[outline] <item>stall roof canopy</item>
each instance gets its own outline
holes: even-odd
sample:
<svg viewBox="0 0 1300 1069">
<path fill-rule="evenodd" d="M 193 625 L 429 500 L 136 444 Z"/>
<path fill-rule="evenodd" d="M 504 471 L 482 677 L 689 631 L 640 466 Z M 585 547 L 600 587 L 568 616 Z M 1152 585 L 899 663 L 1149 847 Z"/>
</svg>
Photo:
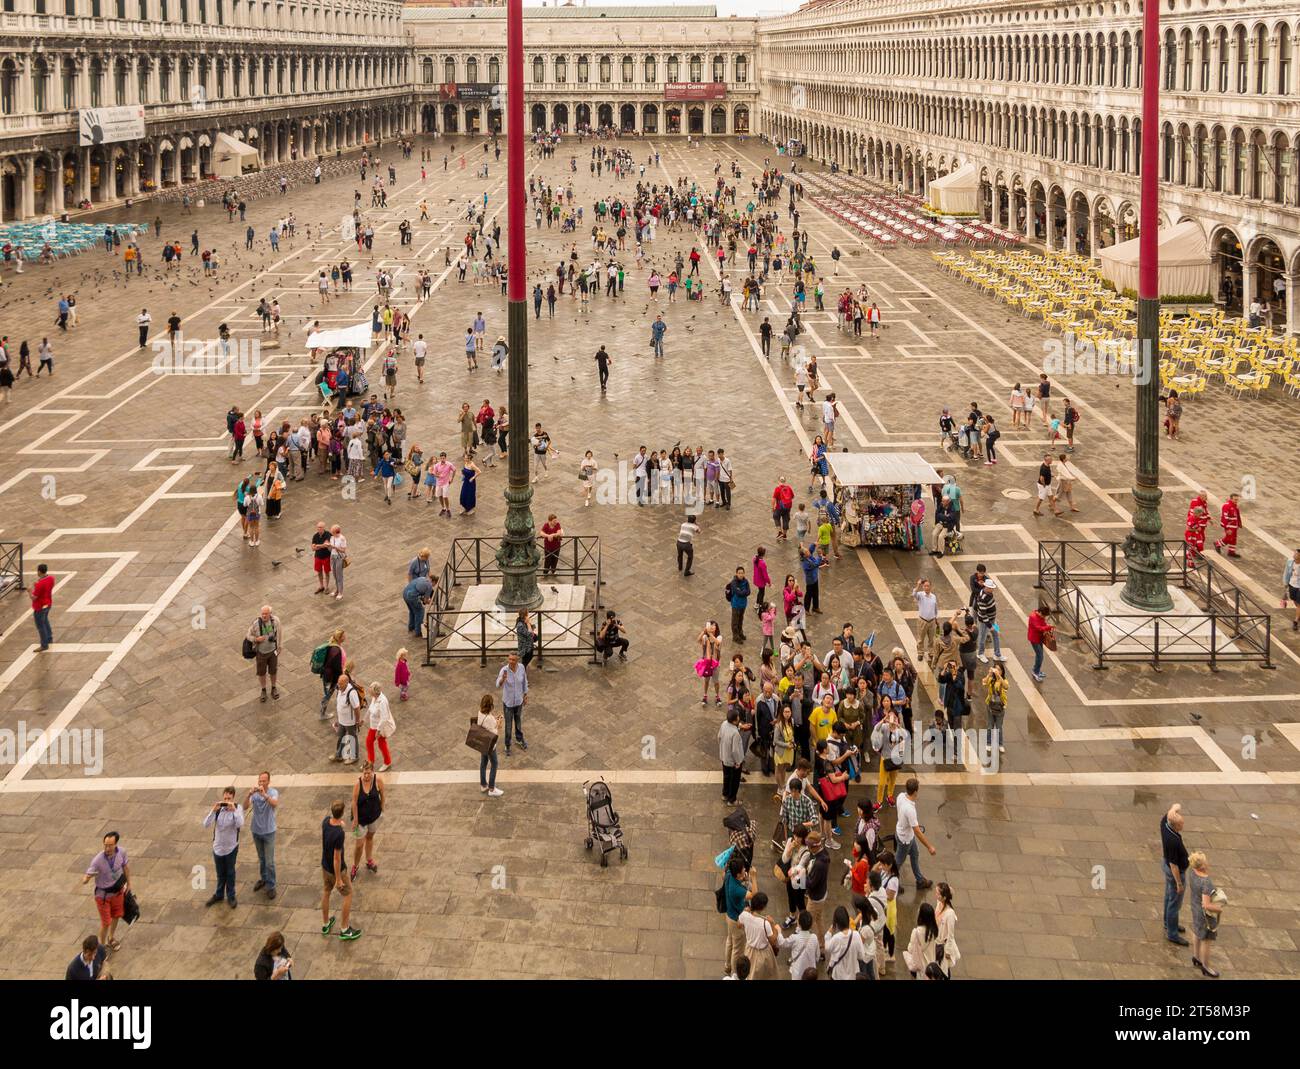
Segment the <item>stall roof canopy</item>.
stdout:
<svg viewBox="0 0 1300 1069">
<path fill-rule="evenodd" d="M 324 330 L 310 334 L 307 340 L 307 348 L 355 348 L 369 350 L 372 339 L 372 323 L 368 320 L 353 326 L 331 330 Z"/>
<path fill-rule="evenodd" d="M 838 483 L 847 486 L 889 486 L 911 484 L 930 484 L 942 482 L 942 478 L 934 468 L 917 453 L 829 453 L 827 457 L 831 471 Z"/>
<path fill-rule="evenodd" d="M 1158 232 L 1158 266 L 1160 295 L 1181 295 L 1208 294 L 1212 287 L 1212 259 L 1204 233 L 1198 223 L 1188 220 L 1171 227 L 1161 228 Z M 1098 251 L 1101 273 L 1120 289 L 1136 290 L 1138 285 L 1140 238 L 1107 247 Z"/>
</svg>

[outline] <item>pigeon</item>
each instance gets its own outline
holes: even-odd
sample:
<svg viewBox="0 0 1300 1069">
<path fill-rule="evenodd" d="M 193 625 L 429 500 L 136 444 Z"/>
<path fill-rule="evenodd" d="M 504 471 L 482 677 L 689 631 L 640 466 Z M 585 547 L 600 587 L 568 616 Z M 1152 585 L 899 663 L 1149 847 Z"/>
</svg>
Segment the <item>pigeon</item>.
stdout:
<svg viewBox="0 0 1300 1069">
<path fill-rule="evenodd" d="M 278 568 L 282 562 L 278 560 L 272 560 L 271 563 L 274 568 Z"/>
</svg>

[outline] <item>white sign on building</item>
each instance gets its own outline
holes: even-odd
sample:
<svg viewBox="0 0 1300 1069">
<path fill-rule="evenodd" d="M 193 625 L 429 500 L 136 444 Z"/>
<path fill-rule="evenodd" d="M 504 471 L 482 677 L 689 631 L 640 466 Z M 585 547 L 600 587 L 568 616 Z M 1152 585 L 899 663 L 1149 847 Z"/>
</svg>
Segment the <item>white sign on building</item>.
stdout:
<svg viewBox="0 0 1300 1069">
<path fill-rule="evenodd" d="M 85 146 L 141 139 L 145 136 L 145 108 L 139 105 L 81 109 L 79 113 L 79 145 Z"/>
</svg>

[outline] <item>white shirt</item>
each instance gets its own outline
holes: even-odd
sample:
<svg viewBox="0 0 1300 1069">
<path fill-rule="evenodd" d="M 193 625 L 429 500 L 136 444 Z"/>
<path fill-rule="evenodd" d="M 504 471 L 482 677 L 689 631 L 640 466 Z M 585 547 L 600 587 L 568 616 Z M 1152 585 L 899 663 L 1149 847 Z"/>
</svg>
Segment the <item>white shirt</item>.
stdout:
<svg viewBox="0 0 1300 1069">
<path fill-rule="evenodd" d="M 390 706 L 386 695 L 380 693 L 370 700 L 368 707 L 368 717 L 369 727 L 378 731 L 386 736 L 390 733 L 388 728 L 394 725 Z"/>
<path fill-rule="evenodd" d="M 698 525 L 688 521 L 682 523 L 676 540 L 681 543 L 693 544 L 694 536 L 699 533 L 700 529 Z"/>
<path fill-rule="evenodd" d="M 825 940 L 825 956 L 828 962 L 829 978 L 835 980 L 856 980 L 860 963 L 870 961 L 863 938 L 858 931 L 846 930 L 828 934 Z"/>
<path fill-rule="evenodd" d="M 143 312 L 137 316 L 137 324 L 140 326 L 148 326 L 152 321 L 152 317 L 148 312 Z"/>
<path fill-rule="evenodd" d="M 836 415 L 834 405 L 828 400 L 824 400 L 822 406 L 822 417 L 824 425 L 833 425 L 835 421 Z"/>
<path fill-rule="evenodd" d="M 423 339 L 419 339 L 414 343 L 413 348 L 414 355 L 417 360 L 421 360 L 425 358 L 427 354 L 428 344 Z"/>
<path fill-rule="evenodd" d="M 739 922 L 745 933 L 746 939 L 747 948 L 760 949 L 770 946 L 769 937 L 772 926 L 765 918 L 746 909 L 740 915 Z"/>
<path fill-rule="evenodd" d="M 718 483 L 729 484 L 732 482 L 732 468 L 729 458 L 723 458 L 719 463 Z"/>
<path fill-rule="evenodd" d="M 917 605 L 919 615 L 922 620 L 931 621 L 937 619 L 937 595 L 917 590 L 912 593 Z"/>
<path fill-rule="evenodd" d="M 903 844 L 911 843 L 914 839 L 919 822 L 915 803 L 905 792 L 898 795 L 896 808 L 897 816 L 895 836 L 898 843 Z"/>
<path fill-rule="evenodd" d="M 816 968 L 821 956 L 821 947 L 814 932 L 801 930 L 785 941 L 791 946 L 790 961 L 790 974 L 792 979 L 797 980 L 802 979 L 804 972 L 810 968 Z"/>
<path fill-rule="evenodd" d="M 336 715 L 339 724 L 344 727 L 355 726 L 357 722 L 357 711 L 360 706 L 360 698 L 355 686 L 349 684 L 346 690 L 338 692 L 336 700 Z"/>
</svg>

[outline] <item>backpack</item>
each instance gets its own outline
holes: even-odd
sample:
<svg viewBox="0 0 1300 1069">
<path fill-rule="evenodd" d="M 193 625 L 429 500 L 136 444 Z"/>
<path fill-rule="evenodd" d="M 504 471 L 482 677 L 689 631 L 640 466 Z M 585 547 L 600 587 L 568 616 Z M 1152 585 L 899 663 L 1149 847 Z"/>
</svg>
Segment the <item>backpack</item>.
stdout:
<svg viewBox="0 0 1300 1069">
<path fill-rule="evenodd" d="M 312 652 L 310 660 L 310 670 L 312 674 L 322 675 L 328 656 L 329 648 L 329 644 L 325 643 L 315 648 Z"/>
</svg>

